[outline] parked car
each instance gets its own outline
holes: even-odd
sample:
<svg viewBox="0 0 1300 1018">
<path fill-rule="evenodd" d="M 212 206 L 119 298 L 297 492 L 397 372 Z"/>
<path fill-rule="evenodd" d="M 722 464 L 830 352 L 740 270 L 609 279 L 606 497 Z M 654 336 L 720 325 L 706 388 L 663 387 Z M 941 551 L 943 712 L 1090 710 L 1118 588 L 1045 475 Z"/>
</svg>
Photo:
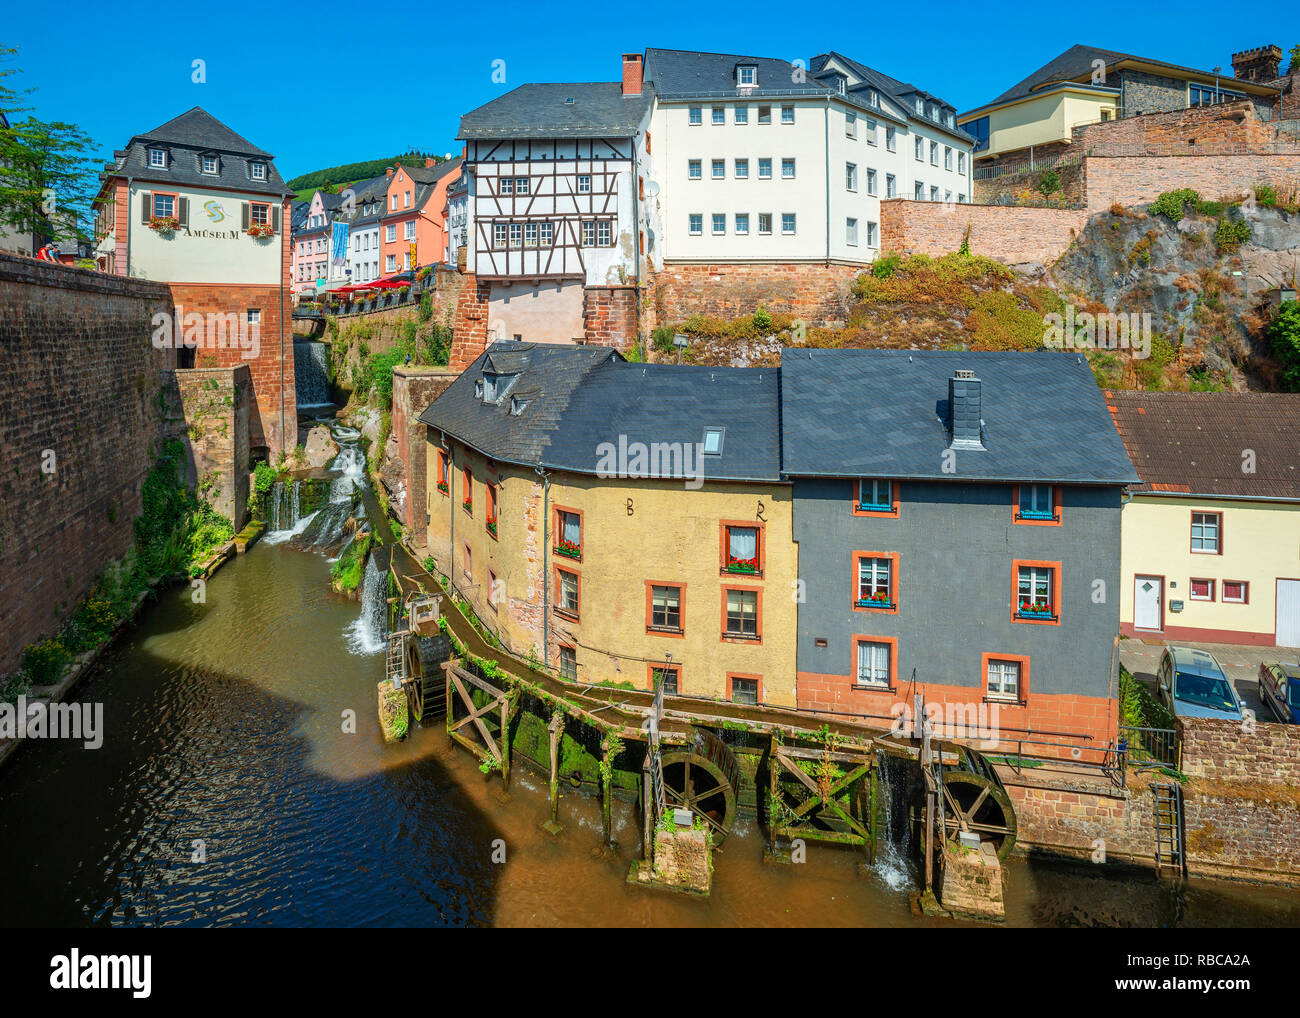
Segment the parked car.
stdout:
<svg viewBox="0 0 1300 1018">
<path fill-rule="evenodd" d="M 1226 720 L 1241 720 L 1243 716 L 1240 701 L 1220 665 L 1213 655 L 1200 649 L 1167 645 L 1156 675 L 1157 694 L 1176 716 L 1188 718 L 1210 718 Z"/>
<path fill-rule="evenodd" d="M 1300 664 L 1270 663 L 1262 661 L 1259 671 L 1259 697 L 1282 723 L 1300 723 Z"/>
</svg>

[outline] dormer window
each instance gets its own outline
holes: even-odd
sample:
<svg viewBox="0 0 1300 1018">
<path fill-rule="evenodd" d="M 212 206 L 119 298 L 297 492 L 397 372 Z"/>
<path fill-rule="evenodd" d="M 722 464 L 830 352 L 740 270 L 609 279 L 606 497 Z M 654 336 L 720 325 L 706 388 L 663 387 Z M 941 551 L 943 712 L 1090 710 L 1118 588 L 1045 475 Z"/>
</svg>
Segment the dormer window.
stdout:
<svg viewBox="0 0 1300 1018">
<path fill-rule="evenodd" d="M 250 164 L 250 170 L 252 179 L 261 181 L 266 179 L 267 173 L 267 168 L 265 162 L 255 161 Z"/>
<path fill-rule="evenodd" d="M 203 173 L 214 175 L 218 173 L 218 159 L 216 155 L 209 154 L 201 155 L 201 169 Z"/>
<path fill-rule="evenodd" d="M 150 168 L 167 168 L 167 158 L 166 153 L 163 149 L 157 148 L 148 148 L 148 164 Z"/>
<path fill-rule="evenodd" d="M 757 85 L 757 67 L 754 65 L 740 65 L 737 69 L 737 85 L 743 87 L 752 87 Z"/>
<path fill-rule="evenodd" d="M 521 416 L 528 404 L 528 400 L 523 400 L 516 397 L 512 397 L 510 405 L 510 416 Z"/>
<path fill-rule="evenodd" d="M 842 95 L 846 94 L 847 88 L 847 80 L 845 76 L 841 75 L 837 75 L 835 78 L 835 84 L 837 92 Z"/>
<path fill-rule="evenodd" d="M 569 96 L 564 98 L 564 104 L 572 105 L 575 101 L 574 97 Z"/>
</svg>

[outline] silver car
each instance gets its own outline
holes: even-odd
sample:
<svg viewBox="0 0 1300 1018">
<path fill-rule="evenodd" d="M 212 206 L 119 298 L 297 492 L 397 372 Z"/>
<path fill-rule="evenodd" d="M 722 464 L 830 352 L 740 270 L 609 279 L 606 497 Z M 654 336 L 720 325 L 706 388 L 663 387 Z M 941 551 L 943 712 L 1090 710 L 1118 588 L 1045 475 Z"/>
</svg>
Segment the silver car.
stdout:
<svg viewBox="0 0 1300 1018">
<path fill-rule="evenodd" d="M 1225 720 L 1241 720 L 1243 716 L 1240 701 L 1220 665 L 1213 655 L 1200 649 L 1177 646 L 1167 646 L 1156 674 L 1157 694 L 1176 716 L 1188 718 L 1211 718 Z"/>
</svg>

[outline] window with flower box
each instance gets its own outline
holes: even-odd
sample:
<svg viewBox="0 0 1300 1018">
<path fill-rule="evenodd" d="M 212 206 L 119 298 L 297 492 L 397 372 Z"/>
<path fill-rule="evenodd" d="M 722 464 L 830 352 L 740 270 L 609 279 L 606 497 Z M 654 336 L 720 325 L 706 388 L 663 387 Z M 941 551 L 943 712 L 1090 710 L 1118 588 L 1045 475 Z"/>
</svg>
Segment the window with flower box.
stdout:
<svg viewBox="0 0 1300 1018">
<path fill-rule="evenodd" d="M 489 484 L 485 486 L 485 528 L 494 540 L 498 538 L 498 494 L 496 485 Z"/>
<path fill-rule="evenodd" d="M 853 609 L 858 610 L 869 610 L 896 613 L 898 609 L 898 555 L 894 553 L 872 552 L 854 553 L 854 592 Z"/>
<path fill-rule="evenodd" d="M 732 521 L 723 521 L 721 525 L 722 535 L 722 559 L 720 573 L 725 574 L 737 574 L 763 576 L 763 528 L 755 523 Z"/>
<path fill-rule="evenodd" d="M 555 543 L 553 547 L 554 554 L 578 561 L 582 561 L 582 512 L 575 510 L 556 506 L 555 525 Z"/>
<path fill-rule="evenodd" d="M 647 581 L 647 632 L 679 636 L 683 634 L 683 610 L 684 592 L 682 586 L 675 584 L 660 584 Z"/>
<path fill-rule="evenodd" d="M 861 478 L 854 484 L 854 514 L 859 515 L 883 515 L 896 516 L 899 511 L 899 499 L 898 482 L 883 478 Z"/>
<path fill-rule="evenodd" d="M 438 449 L 436 459 L 436 489 L 444 495 L 450 495 L 449 476 L 449 455 L 446 450 Z"/>
<path fill-rule="evenodd" d="M 1052 562 L 1015 561 L 1014 566 L 1015 588 L 1013 592 L 1013 621 L 1059 624 L 1060 564 Z"/>
<path fill-rule="evenodd" d="M 555 573 L 555 612 L 577 621 L 580 617 L 580 573 L 557 567 Z"/>
<path fill-rule="evenodd" d="M 1062 491 L 1061 487 L 1047 484 L 1022 484 L 1013 486 L 1014 522 L 1020 524 L 1060 525 L 1061 520 L 1060 510 Z"/>
<path fill-rule="evenodd" d="M 467 466 L 462 469 L 462 507 L 466 513 L 472 516 L 473 510 L 473 481 L 471 469 Z"/>
<path fill-rule="evenodd" d="M 723 639 L 728 640 L 761 641 L 760 610 L 760 592 L 755 589 L 745 589 L 727 589 L 723 591 L 724 622 Z"/>
</svg>

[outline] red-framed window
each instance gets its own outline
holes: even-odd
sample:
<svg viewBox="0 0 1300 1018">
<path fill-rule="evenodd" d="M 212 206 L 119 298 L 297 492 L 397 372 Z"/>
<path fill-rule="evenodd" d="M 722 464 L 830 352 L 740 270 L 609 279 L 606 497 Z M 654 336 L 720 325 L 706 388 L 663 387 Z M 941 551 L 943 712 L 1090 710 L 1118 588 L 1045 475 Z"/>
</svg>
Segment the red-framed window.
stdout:
<svg viewBox="0 0 1300 1018">
<path fill-rule="evenodd" d="M 646 595 L 646 633 L 679 638 L 684 636 L 685 602 L 685 584 L 677 581 L 662 581 L 644 580 Z"/>
<path fill-rule="evenodd" d="M 1189 599 L 1195 601 L 1215 601 L 1216 581 L 1211 578 L 1190 578 L 1189 583 Z"/>
<path fill-rule="evenodd" d="M 581 510 L 557 504 L 554 508 L 554 538 L 553 553 L 581 563 L 583 555 L 583 514 Z"/>
<path fill-rule="evenodd" d="M 896 638 L 856 633 L 851 639 L 851 650 L 850 673 L 854 678 L 854 688 L 879 690 L 890 690 L 896 687 L 898 646 Z"/>
<path fill-rule="evenodd" d="M 749 587 L 724 587 L 721 592 L 721 639 L 725 642 L 762 643 L 762 606 L 763 592 L 761 588 Z"/>
<path fill-rule="evenodd" d="M 1061 562 L 1026 560 L 1014 560 L 1012 570 L 1012 621 L 1022 623 L 1060 625 Z"/>
<path fill-rule="evenodd" d="M 1249 583 L 1245 581 L 1224 579 L 1222 583 L 1221 600 L 1226 603 L 1234 603 L 1249 604 Z"/>
<path fill-rule="evenodd" d="M 1192 511 L 1191 518 L 1190 550 L 1194 553 L 1222 555 L 1223 551 L 1223 516 L 1222 512 L 1206 512 Z"/>
<path fill-rule="evenodd" d="M 574 621 L 579 621 L 581 614 L 581 575 L 577 570 L 567 569 L 556 565 L 554 569 L 554 608 L 555 612 Z"/>
<path fill-rule="evenodd" d="M 1029 685 L 1030 669 L 1030 658 L 1022 655 L 993 653 L 984 653 L 981 658 L 982 684 L 985 699 L 1002 703 L 1026 703 Z"/>
<path fill-rule="evenodd" d="M 682 669 L 680 665 L 673 664 L 649 662 L 647 666 L 647 688 L 652 692 L 655 688 L 656 681 L 662 679 L 664 686 L 664 696 L 675 696 L 682 695 L 684 691 L 682 684 Z"/>
<path fill-rule="evenodd" d="M 873 517 L 898 517 L 900 508 L 900 485 L 899 481 L 883 478 L 859 478 L 852 482 L 852 514 L 856 516 Z"/>
<path fill-rule="evenodd" d="M 464 510 L 468 515 L 473 516 L 473 477 L 471 469 L 468 465 L 462 468 L 462 498 L 461 503 Z"/>
<path fill-rule="evenodd" d="M 1063 487 L 1059 485 L 1039 484 L 1021 484 L 1012 486 L 1013 523 L 1020 525 L 1055 526 L 1062 526 L 1062 515 Z"/>
<path fill-rule="evenodd" d="M 899 554 L 894 552 L 874 551 L 853 552 L 851 581 L 852 599 L 851 606 L 854 611 L 869 611 L 897 615 L 899 608 Z"/>
<path fill-rule="evenodd" d="M 726 680 L 727 690 L 727 699 L 742 704 L 757 704 L 762 703 L 763 692 L 761 675 L 742 673 L 727 673 Z"/>
<path fill-rule="evenodd" d="M 487 483 L 485 487 L 485 529 L 494 540 L 498 540 L 498 490 L 495 484 Z"/>
<path fill-rule="evenodd" d="M 436 458 L 436 489 L 444 495 L 450 495 L 449 476 L 449 453 L 445 450 L 438 448 Z"/>
<path fill-rule="evenodd" d="M 762 577 L 765 566 L 765 524 L 760 521 L 724 520 L 720 522 L 720 575 L 742 575 Z"/>
</svg>

